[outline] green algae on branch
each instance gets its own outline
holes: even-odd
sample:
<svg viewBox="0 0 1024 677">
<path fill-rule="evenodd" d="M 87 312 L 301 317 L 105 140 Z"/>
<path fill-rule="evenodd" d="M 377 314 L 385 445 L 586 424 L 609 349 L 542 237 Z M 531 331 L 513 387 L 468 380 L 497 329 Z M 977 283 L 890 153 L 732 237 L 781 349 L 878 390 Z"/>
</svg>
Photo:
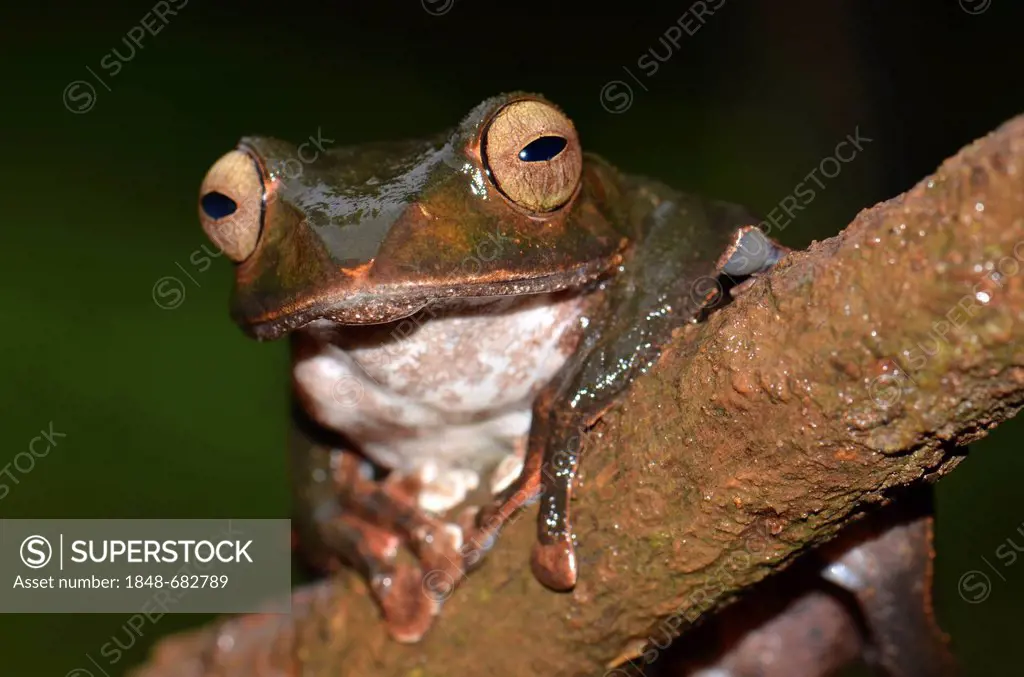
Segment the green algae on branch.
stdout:
<svg viewBox="0 0 1024 677">
<path fill-rule="evenodd" d="M 702 325 L 681 330 L 656 367 L 638 381 L 625 402 L 604 417 L 588 440 L 574 511 L 583 571 L 572 594 L 553 594 L 533 580 L 527 562 L 536 513 L 527 514 L 507 529 L 485 566 L 469 578 L 444 606 L 443 616 L 421 644 L 392 644 L 361 584 L 349 575 L 296 593 L 293 616 L 241 617 L 163 642 L 134 677 L 265 677 L 273 675 L 427 677 L 485 672 L 503 677 L 599 675 L 625 657 L 642 659 L 646 638 L 685 630 L 700 615 L 717 608 L 809 547 L 825 541 L 864 510 L 887 499 L 900 487 L 936 479 L 958 464 L 956 449 L 1019 411 L 1024 399 L 1024 170 L 1024 117 L 1018 117 L 966 148 L 910 191 L 860 214 L 840 235 L 788 256 L 775 270 Z"/>
</svg>

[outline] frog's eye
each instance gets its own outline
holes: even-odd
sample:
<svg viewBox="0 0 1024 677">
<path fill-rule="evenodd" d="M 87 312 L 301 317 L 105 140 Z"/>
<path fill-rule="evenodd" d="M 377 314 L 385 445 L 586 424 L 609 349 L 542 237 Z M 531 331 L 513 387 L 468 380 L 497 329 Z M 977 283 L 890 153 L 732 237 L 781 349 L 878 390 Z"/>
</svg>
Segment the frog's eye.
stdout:
<svg viewBox="0 0 1024 677">
<path fill-rule="evenodd" d="M 531 211 L 548 212 L 563 206 L 572 196 L 580 180 L 582 159 L 578 138 L 572 122 L 558 110 L 549 104 L 535 100 L 522 100 L 510 103 L 499 110 L 490 123 L 483 137 L 483 155 L 489 175 L 502 193 L 515 203 Z"/>
<path fill-rule="evenodd" d="M 234 150 L 221 157 L 207 172 L 200 189 L 199 214 L 202 227 L 213 243 L 235 262 L 244 261 L 255 249 L 260 234 L 262 217 L 263 187 L 261 171 L 253 158 L 245 152 Z"/>
</svg>

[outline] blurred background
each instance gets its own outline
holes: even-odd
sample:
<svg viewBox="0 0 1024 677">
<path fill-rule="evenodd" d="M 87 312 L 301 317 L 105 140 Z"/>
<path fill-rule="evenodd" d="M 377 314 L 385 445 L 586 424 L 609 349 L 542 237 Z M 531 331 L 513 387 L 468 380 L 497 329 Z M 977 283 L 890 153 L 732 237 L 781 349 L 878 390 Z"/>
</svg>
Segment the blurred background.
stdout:
<svg viewBox="0 0 1024 677">
<path fill-rule="evenodd" d="M 12 469 L 17 481 L 0 503 L 2 517 L 286 517 L 289 511 L 286 476 L 286 345 L 246 340 L 226 315 L 232 272 L 228 260 L 212 257 L 196 218 L 197 187 L 208 166 L 245 134 L 270 134 L 296 142 L 319 134 L 338 145 L 427 135 L 454 125 L 475 103 L 497 92 L 523 88 L 545 94 L 574 118 L 584 146 L 627 170 L 769 213 L 849 134 L 871 139 L 776 236 L 794 248 L 831 236 L 863 209 L 905 190 L 966 144 L 1024 110 L 1021 4 L 1010 0 L 847 1 L 623 3 L 408 1 L 371 3 L 139 0 L 105 5 L 22 3 L 0 22 L 7 85 L 3 95 L 3 210 L 0 303 L 3 318 L 0 465 L 5 467 L 46 427 L 67 435 L 27 473 Z M 1024 566 L 992 568 L 995 550 L 1012 538 L 1024 544 L 1022 423 L 996 429 L 939 488 L 937 611 L 970 675 L 1017 674 L 1021 655 Z M 0 615 L 0 675 L 62 677 L 98 657 L 99 648 L 117 637 L 124 656 L 103 668 L 113 677 L 142 660 L 154 640 L 207 618 L 169 615 L 133 634 L 118 615 Z M 985 590 L 962 585 L 966 575 L 990 582 Z"/>
</svg>

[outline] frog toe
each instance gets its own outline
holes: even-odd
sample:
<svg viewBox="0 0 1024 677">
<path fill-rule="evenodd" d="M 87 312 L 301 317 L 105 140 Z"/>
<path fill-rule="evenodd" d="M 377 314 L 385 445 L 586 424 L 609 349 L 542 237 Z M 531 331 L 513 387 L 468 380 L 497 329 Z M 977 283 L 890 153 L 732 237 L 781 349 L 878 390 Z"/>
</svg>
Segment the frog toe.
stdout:
<svg viewBox="0 0 1024 677">
<path fill-rule="evenodd" d="M 397 642 L 410 643 L 418 641 L 427 631 L 448 594 L 443 594 L 446 572 L 435 569 L 425 576 L 419 566 L 396 565 L 395 560 L 401 541 L 400 537 L 352 515 L 347 514 L 323 524 L 321 534 L 333 557 L 325 557 L 327 571 L 336 569 L 340 560 L 355 568 L 368 583 L 375 601 L 380 609 L 389 633 Z"/>
<path fill-rule="evenodd" d="M 497 540 L 497 534 L 486 529 L 480 527 L 481 508 L 473 506 L 466 509 L 458 516 L 456 523 L 463 531 L 463 547 L 461 548 L 463 568 L 466 573 L 472 572 L 481 566 L 487 554 L 493 547 Z"/>
<path fill-rule="evenodd" d="M 574 547 L 569 536 L 563 536 L 548 542 L 535 542 L 531 557 L 531 568 L 536 578 L 544 585 L 550 589 L 557 591 L 567 591 L 575 587 L 578 574 L 577 560 Z"/>
<path fill-rule="evenodd" d="M 419 641 L 429 629 L 443 602 L 437 592 L 442 582 L 429 574 L 425 576 L 417 566 L 401 566 L 389 574 L 375 577 L 372 583 L 373 592 L 382 610 L 389 634 L 396 641 L 403 643 L 414 643 Z"/>
</svg>

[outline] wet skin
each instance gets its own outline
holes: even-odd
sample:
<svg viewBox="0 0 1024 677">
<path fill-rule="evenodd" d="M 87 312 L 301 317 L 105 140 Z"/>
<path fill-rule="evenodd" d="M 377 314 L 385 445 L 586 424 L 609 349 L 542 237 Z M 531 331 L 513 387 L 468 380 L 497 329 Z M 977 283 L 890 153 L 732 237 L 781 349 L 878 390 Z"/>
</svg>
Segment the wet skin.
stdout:
<svg viewBox="0 0 1024 677">
<path fill-rule="evenodd" d="M 207 234 L 237 265 L 231 315 L 247 334 L 260 340 L 290 337 L 293 357 L 294 425 L 292 452 L 299 536 L 310 561 L 327 570 L 342 562 L 365 575 L 395 639 L 416 642 L 426 631 L 452 588 L 483 559 L 504 524 L 521 506 L 539 499 L 540 511 L 531 566 L 538 579 L 553 590 L 571 590 L 578 576 L 570 514 L 571 489 L 580 463 L 580 435 L 653 363 L 673 330 L 725 299 L 722 289 L 769 269 L 786 250 L 752 228 L 758 221 L 740 207 L 676 191 L 655 181 L 621 173 L 598 157 L 582 151 L 574 126 L 554 105 L 535 95 L 516 93 L 491 98 L 473 109 L 454 130 L 430 140 L 329 149 L 285 177 L 280 171 L 298 156 L 295 146 L 269 138 L 248 137 L 211 167 L 200 190 L 200 219 Z"/>
</svg>

